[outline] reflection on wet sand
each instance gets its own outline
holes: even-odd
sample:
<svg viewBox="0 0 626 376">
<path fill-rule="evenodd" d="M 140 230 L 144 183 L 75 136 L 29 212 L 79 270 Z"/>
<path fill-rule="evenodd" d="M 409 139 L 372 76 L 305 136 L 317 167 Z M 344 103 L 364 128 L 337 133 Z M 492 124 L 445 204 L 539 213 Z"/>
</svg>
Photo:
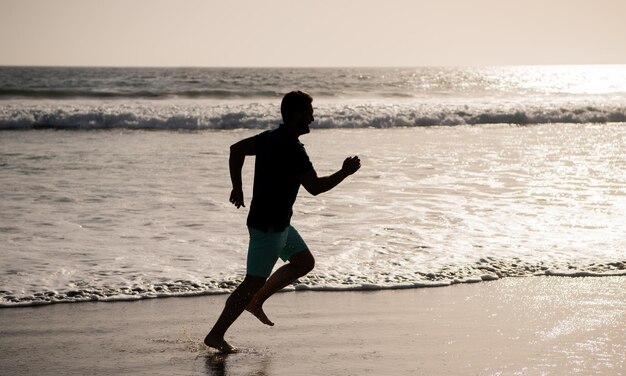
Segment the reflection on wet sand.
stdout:
<svg viewBox="0 0 626 376">
<path fill-rule="evenodd" d="M 233 376 L 240 375 L 267 376 L 271 375 L 268 371 L 271 361 L 270 357 L 266 354 L 261 354 L 251 351 L 243 351 L 239 353 L 232 354 L 210 353 L 205 356 L 205 374 L 211 376 Z"/>
</svg>

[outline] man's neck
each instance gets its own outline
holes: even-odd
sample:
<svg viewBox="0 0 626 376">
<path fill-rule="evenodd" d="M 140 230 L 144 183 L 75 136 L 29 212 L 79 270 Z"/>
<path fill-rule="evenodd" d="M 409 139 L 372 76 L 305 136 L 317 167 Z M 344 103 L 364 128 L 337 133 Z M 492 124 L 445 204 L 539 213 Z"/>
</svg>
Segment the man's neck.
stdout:
<svg viewBox="0 0 626 376">
<path fill-rule="evenodd" d="M 279 127 L 284 130 L 287 135 L 288 133 L 289 137 L 292 137 L 298 140 L 300 135 L 299 133 L 298 135 L 297 128 L 294 124 L 282 123 Z"/>
</svg>

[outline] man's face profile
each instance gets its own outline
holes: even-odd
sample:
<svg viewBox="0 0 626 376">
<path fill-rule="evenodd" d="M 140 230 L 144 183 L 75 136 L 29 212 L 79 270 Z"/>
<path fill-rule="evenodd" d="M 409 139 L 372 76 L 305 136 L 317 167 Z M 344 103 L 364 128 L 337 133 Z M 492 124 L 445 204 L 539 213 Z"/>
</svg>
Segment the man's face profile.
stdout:
<svg viewBox="0 0 626 376">
<path fill-rule="evenodd" d="M 314 121 L 312 105 L 309 105 L 308 108 L 303 111 L 296 113 L 297 125 L 298 132 L 300 135 L 310 133 L 309 124 Z"/>
</svg>

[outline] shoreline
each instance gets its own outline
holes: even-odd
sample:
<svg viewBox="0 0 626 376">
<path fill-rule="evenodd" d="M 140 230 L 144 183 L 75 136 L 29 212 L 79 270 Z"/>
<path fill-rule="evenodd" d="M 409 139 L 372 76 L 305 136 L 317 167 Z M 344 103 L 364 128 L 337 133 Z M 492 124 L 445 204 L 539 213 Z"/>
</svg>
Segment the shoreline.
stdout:
<svg viewBox="0 0 626 376">
<path fill-rule="evenodd" d="M 443 289 L 415 289 L 331 292 L 299 291 L 277 294 L 266 303 L 265 310 L 277 325 L 269 329 L 245 312 L 227 334 L 227 339 L 243 349 L 242 353 L 225 356 L 206 350 L 201 341 L 222 309 L 227 294 L 189 298 L 151 299 L 110 304 L 55 304 L 43 309 L 39 306 L 0 310 L 1 369 L 8 374 L 71 375 L 93 374 L 164 375 L 179 374 L 228 375 L 317 375 L 444 374 L 479 375 L 536 374 L 557 375 L 575 373 L 606 375 L 626 374 L 626 362 L 622 356 L 626 350 L 626 276 L 599 278 L 572 278 L 558 277 L 506 278 L 486 283 L 459 284 Z"/>
<path fill-rule="evenodd" d="M 382 276 L 362 276 L 346 275 L 344 280 L 330 279 L 326 276 L 313 273 L 301 278 L 294 284 L 287 287 L 282 291 L 366 291 L 414 289 L 440 287 L 497 280 L 511 278 L 553 276 L 577 278 L 582 277 L 605 277 L 626 276 L 626 260 L 574 266 L 569 263 L 560 264 L 550 264 L 526 262 L 519 259 L 503 260 L 488 257 L 479 259 L 476 263 L 461 267 L 447 266 L 433 273 L 416 272 L 411 276 L 401 275 L 395 280 L 390 281 L 388 275 L 384 280 Z M 0 309 L 51 305 L 63 303 L 134 301 L 148 299 L 158 299 L 174 297 L 187 297 L 228 294 L 243 280 L 243 276 L 223 280 L 207 279 L 205 283 L 199 283 L 195 281 L 179 280 L 154 284 L 127 286 L 116 288 L 108 286 L 88 286 L 66 290 L 44 290 L 27 294 L 15 294 L 11 291 L 0 290 Z"/>
<path fill-rule="evenodd" d="M 430 288 L 445 287 L 461 284 L 470 284 L 493 281 L 510 278 L 554 277 L 575 278 L 581 278 L 626 277 L 626 271 L 617 269 L 612 271 L 594 272 L 584 270 L 568 271 L 554 271 L 548 270 L 531 274 L 502 276 L 492 273 L 486 273 L 479 276 L 470 276 L 463 279 L 445 280 L 427 280 L 402 284 L 380 285 L 368 283 L 349 285 L 336 284 L 318 286 L 301 283 L 289 286 L 278 292 L 306 291 L 325 292 L 348 292 L 353 291 L 358 292 Z M 80 292 L 77 299 L 69 300 L 34 300 L 7 304 L 4 302 L 0 302 L 0 309 L 36 307 L 60 304 L 85 303 L 92 303 L 99 302 L 103 303 L 128 302 L 153 299 L 176 298 L 187 298 L 230 294 L 235 288 L 230 289 L 187 291 L 175 293 L 165 293 L 144 295 L 138 294 L 122 294 L 103 297 L 95 295 L 85 296 Z M 230 286 L 236 286 L 241 280 L 226 281 Z M 619 264 L 620 269 L 624 267 L 624 262 L 611 263 L 612 264 Z M 45 293 L 39 293 L 39 297 L 45 296 Z"/>
</svg>

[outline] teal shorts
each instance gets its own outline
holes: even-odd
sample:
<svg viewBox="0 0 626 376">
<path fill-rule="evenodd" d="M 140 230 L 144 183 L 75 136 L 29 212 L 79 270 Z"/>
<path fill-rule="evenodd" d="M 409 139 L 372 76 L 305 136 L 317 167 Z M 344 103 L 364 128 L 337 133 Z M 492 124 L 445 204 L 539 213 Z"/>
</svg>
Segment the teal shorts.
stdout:
<svg viewBox="0 0 626 376">
<path fill-rule="evenodd" d="M 289 225 L 283 232 L 264 232 L 247 226 L 250 236 L 247 260 L 247 274 L 266 278 L 269 277 L 279 257 L 285 262 L 294 255 L 300 252 L 308 250 L 308 247 L 295 228 Z"/>
</svg>

